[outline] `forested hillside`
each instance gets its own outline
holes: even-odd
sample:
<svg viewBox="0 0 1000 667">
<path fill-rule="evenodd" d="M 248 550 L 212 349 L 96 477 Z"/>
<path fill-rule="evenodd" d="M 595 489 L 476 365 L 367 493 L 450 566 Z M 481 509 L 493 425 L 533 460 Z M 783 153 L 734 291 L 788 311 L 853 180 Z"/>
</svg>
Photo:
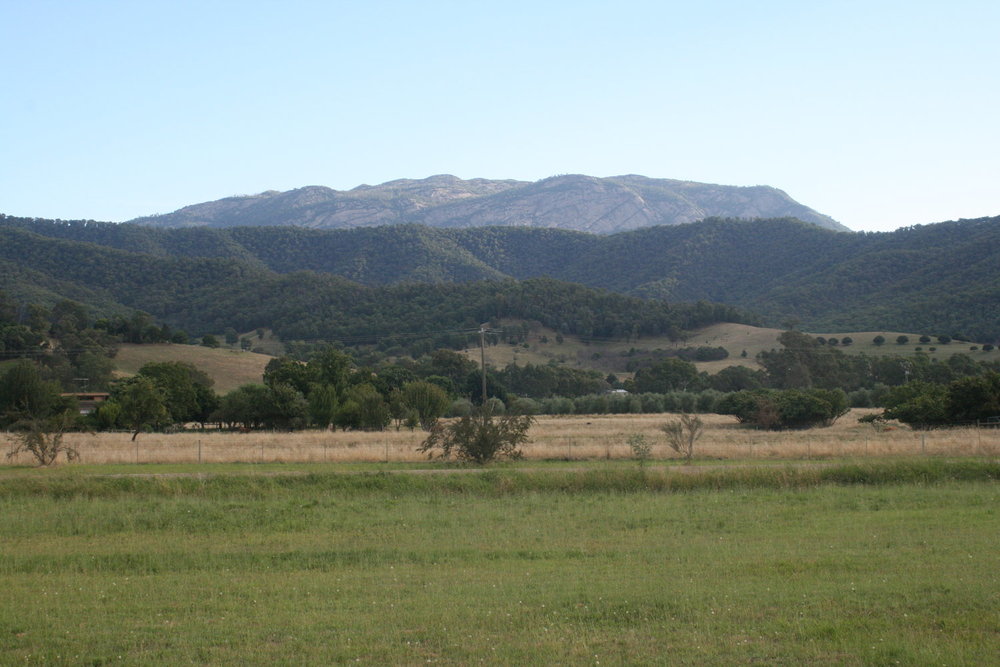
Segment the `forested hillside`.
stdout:
<svg viewBox="0 0 1000 667">
<path fill-rule="evenodd" d="M 727 304 L 759 314 L 763 322 L 778 327 L 790 319 L 815 330 L 920 330 L 995 342 L 1000 336 L 1000 217 L 911 227 L 888 233 L 837 233 L 791 219 L 753 220 L 710 219 L 697 224 L 655 227 L 605 236 L 563 230 L 502 227 L 446 230 L 410 225 L 327 231 L 288 227 L 268 227 L 163 229 L 106 223 L 48 221 L 3 217 L 0 228 L 11 239 L 0 254 L 0 269 L 6 277 L 21 274 L 33 290 L 58 294 L 73 292 L 86 302 L 114 301 L 103 287 L 97 287 L 86 270 L 76 278 L 94 251 L 64 246 L 67 273 L 51 267 L 42 273 L 17 250 L 16 230 L 69 241 L 86 242 L 141 255 L 136 271 L 145 276 L 144 262 L 168 258 L 171 270 L 159 266 L 149 269 L 181 287 L 200 271 L 215 277 L 200 283 L 209 291 L 246 278 L 260 283 L 333 280 L 319 276 L 280 278 L 276 275 L 305 271 L 338 276 L 368 286 L 427 283 L 435 284 L 545 277 L 673 303 L 702 300 Z"/>
<path fill-rule="evenodd" d="M 198 335 L 232 328 L 243 332 L 268 326 L 285 339 L 326 340 L 412 346 L 412 334 L 419 334 L 424 347 L 465 343 L 465 335 L 457 333 L 500 318 L 534 320 L 554 329 L 583 336 L 618 337 L 641 335 L 679 336 L 683 330 L 715 322 L 747 319 L 732 308 L 704 303 L 689 305 L 642 299 L 550 279 L 486 281 L 462 283 L 407 283 L 376 287 L 364 286 L 337 276 L 314 272 L 279 273 L 233 258 L 182 257 L 129 251 L 94 244 L 42 236 L 15 225 L 0 227 L 0 266 L 9 268 L 5 275 L 5 290 L 15 297 L 55 295 L 62 285 L 95 311 L 140 309 L 171 326 Z M 84 232 L 90 225 L 48 225 L 50 231 L 62 227 Z M 107 233 L 115 230 L 97 225 Z"/>
</svg>

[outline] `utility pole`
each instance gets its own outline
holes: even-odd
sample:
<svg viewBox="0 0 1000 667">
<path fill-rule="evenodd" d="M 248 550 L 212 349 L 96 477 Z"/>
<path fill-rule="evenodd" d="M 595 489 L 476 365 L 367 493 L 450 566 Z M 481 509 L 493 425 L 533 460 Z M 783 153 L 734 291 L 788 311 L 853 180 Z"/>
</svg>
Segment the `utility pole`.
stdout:
<svg viewBox="0 0 1000 667">
<path fill-rule="evenodd" d="M 479 330 L 480 337 L 481 357 L 481 368 L 482 390 L 482 405 L 485 410 L 487 398 L 487 385 L 485 359 L 485 336 L 486 330 L 484 325 L 482 325 Z"/>
</svg>

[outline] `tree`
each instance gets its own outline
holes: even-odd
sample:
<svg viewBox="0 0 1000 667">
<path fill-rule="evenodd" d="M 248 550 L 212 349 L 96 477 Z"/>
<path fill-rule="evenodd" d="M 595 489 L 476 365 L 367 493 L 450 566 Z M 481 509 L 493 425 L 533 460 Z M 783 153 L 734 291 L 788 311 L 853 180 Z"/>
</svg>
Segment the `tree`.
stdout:
<svg viewBox="0 0 1000 667">
<path fill-rule="evenodd" d="M 43 380 L 36 364 L 27 360 L 21 360 L 7 370 L 0 378 L 0 427 L 10 425 L 20 421 L 34 419 L 43 420 L 63 412 L 72 407 L 72 399 L 60 396 L 60 389 L 57 383 Z"/>
<path fill-rule="evenodd" d="M 893 388 L 884 399 L 885 409 L 883 413 L 886 419 L 895 419 L 917 428 L 931 428 L 949 423 L 948 405 L 949 399 L 946 386 L 922 381 L 912 381 L 907 384 Z"/>
<path fill-rule="evenodd" d="M 638 433 L 634 433 L 629 435 L 626 441 L 635 459 L 639 461 L 640 467 L 644 466 L 645 462 L 651 457 L 652 447 L 644 434 Z"/>
<path fill-rule="evenodd" d="M 76 424 L 77 416 L 72 409 L 44 418 L 35 417 L 23 419 L 14 425 L 13 441 L 14 445 L 7 455 L 8 460 L 23 452 L 31 453 L 39 466 L 49 466 L 55 462 L 60 453 L 64 453 L 68 461 L 79 460 L 79 452 L 72 446 L 64 441 L 65 432 Z"/>
<path fill-rule="evenodd" d="M 379 392 L 369 383 L 352 387 L 348 390 L 342 403 L 336 414 L 334 422 L 337 427 L 355 429 L 370 431 L 382 431 L 388 426 L 392 419 L 389 407 Z"/>
<path fill-rule="evenodd" d="M 439 387 L 431 383 L 418 381 L 405 384 L 401 391 L 401 400 L 404 406 L 416 411 L 421 428 L 429 431 L 437 421 L 446 411 L 451 402 L 446 392 Z"/>
<path fill-rule="evenodd" d="M 882 346 L 886 341 L 885 337 L 881 335 L 876 335 L 873 339 L 873 343 L 877 346 Z"/>
<path fill-rule="evenodd" d="M 120 406 L 119 420 L 133 432 L 132 441 L 136 439 L 139 433 L 148 427 L 155 427 L 168 422 L 170 418 L 165 402 L 164 392 L 151 378 L 137 375 L 121 384 L 112 392 L 112 400 Z"/>
<path fill-rule="evenodd" d="M 248 430 L 262 427 L 268 418 L 269 390 L 267 386 L 260 384 L 247 384 L 237 388 L 222 397 L 219 407 L 214 415 L 215 419 L 230 426 L 238 425 Z"/>
<path fill-rule="evenodd" d="M 897 345 L 905 345 L 909 343 L 909 337 L 905 335 L 901 335 L 897 336 L 896 341 Z"/>
<path fill-rule="evenodd" d="M 704 428 L 703 423 L 699 417 L 681 413 L 679 421 L 669 422 L 661 426 L 661 430 L 666 434 L 668 445 L 676 452 L 684 456 L 687 463 L 691 462 L 695 443 L 700 437 Z"/>
<path fill-rule="evenodd" d="M 218 405 L 218 400 L 211 388 L 214 380 L 191 364 L 183 362 L 151 362 L 142 366 L 138 371 L 138 375 L 150 378 L 163 392 L 165 406 L 173 423 L 199 422 L 204 423 Z"/>
<path fill-rule="evenodd" d="M 321 385 L 312 385 L 308 396 L 309 414 L 313 424 L 325 429 L 334 421 L 338 406 L 338 399 L 336 389 L 330 385 L 325 384 Z"/>
<path fill-rule="evenodd" d="M 700 376 L 694 364 L 675 358 L 668 358 L 651 367 L 642 369 L 636 372 L 634 380 L 635 390 L 640 393 L 664 393 L 675 391 L 695 390 L 700 388 Z"/>
<path fill-rule="evenodd" d="M 746 390 L 758 389 L 762 387 L 766 378 L 763 372 L 743 366 L 730 366 L 709 377 L 711 388 L 721 392 L 732 392 Z"/>
<path fill-rule="evenodd" d="M 535 418 L 530 415 L 508 415 L 494 416 L 488 408 L 476 407 L 469 414 L 449 423 L 437 422 L 418 451 L 428 453 L 429 458 L 434 458 L 434 450 L 440 449 L 439 458 L 447 459 L 454 455 L 456 459 L 482 465 L 499 458 L 519 459 L 523 456 L 519 448 L 527 439 L 527 433 Z"/>
<path fill-rule="evenodd" d="M 201 343 L 203 346 L 211 348 L 217 348 L 221 346 L 218 340 L 214 335 L 210 334 L 206 334 L 202 336 Z"/>
<path fill-rule="evenodd" d="M 265 367 L 263 378 L 264 384 L 270 387 L 282 384 L 289 385 L 306 396 L 310 390 L 310 383 L 315 381 L 316 372 L 306 364 L 286 356 L 272 358 Z M 320 384 L 330 384 L 327 382 L 320 382 Z"/>
<path fill-rule="evenodd" d="M 717 413 L 733 415 L 742 423 L 765 429 L 804 428 L 816 426 L 829 426 L 849 410 L 846 393 L 839 389 L 828 390 L 814 388 L 803 390 L 773 390 L 741 391 L 726 395 L 717 404 Z"/>
<path fill-rule="evenodd" d="M 232 327 L 227 327 L 224 332 L 224 337 L 226 344 L 230 345 L 234 345 L 238 342 L 239 336 L 238 332 Z"/>
</svg>

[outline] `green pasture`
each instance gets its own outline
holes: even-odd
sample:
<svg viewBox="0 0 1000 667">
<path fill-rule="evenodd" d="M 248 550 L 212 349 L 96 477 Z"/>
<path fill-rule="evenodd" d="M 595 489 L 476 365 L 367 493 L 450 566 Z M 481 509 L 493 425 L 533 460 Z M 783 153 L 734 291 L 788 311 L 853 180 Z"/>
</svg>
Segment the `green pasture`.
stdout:
<svg viewBox="0 0 1000 667">
<path fill-rule="evenodd" d="M 4 470 L 0 482 L 0 664 L 473 664 L 925 664 L 976 665 L 1000 663 L 1000 484 L 1000 465 L 994 461 L 932 461 L 708 470 L 695 475 L 648 468 L 531 469 L 514 467 L 471 474 L 321 470 L 302 474 L 215 474 L 195 476 L 121 476 L 82 466 L 46 471 Z"/>
</svg>

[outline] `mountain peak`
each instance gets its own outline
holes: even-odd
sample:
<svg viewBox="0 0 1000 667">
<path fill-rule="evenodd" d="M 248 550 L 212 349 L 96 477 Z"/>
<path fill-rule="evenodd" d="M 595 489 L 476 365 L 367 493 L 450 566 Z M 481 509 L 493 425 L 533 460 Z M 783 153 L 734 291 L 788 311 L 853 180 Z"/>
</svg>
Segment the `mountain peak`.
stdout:
<svg viewBox="0 0 1000 667">
<path fill-rule="evenodd" d="M 285 192 L 268 191 L 257 195 L 230 198 L 188 206 L 169 214 L 140 218 L 131 222 L 161 227 L 297 226 L 334 229 L 410 223 L 439 227 L 519 226 L 568 229 L 606 234 L 649 226 L 691 223 L 710 217 L 747 218 L 793 217 L 831 230 L 848 231 L 843 225 L 790 198 L 785 192 L 769 186 L 737 187 L 649 177 L 632 174 L 605 179 L 581 174 L 560 174 L 534 182 L 475 178 L 468 181 L 447 173 L 420 179 L 399 179 L 373 186 L 364 184 L 343 192 L 320 186 L 308 186 Z"/>
</svg>

